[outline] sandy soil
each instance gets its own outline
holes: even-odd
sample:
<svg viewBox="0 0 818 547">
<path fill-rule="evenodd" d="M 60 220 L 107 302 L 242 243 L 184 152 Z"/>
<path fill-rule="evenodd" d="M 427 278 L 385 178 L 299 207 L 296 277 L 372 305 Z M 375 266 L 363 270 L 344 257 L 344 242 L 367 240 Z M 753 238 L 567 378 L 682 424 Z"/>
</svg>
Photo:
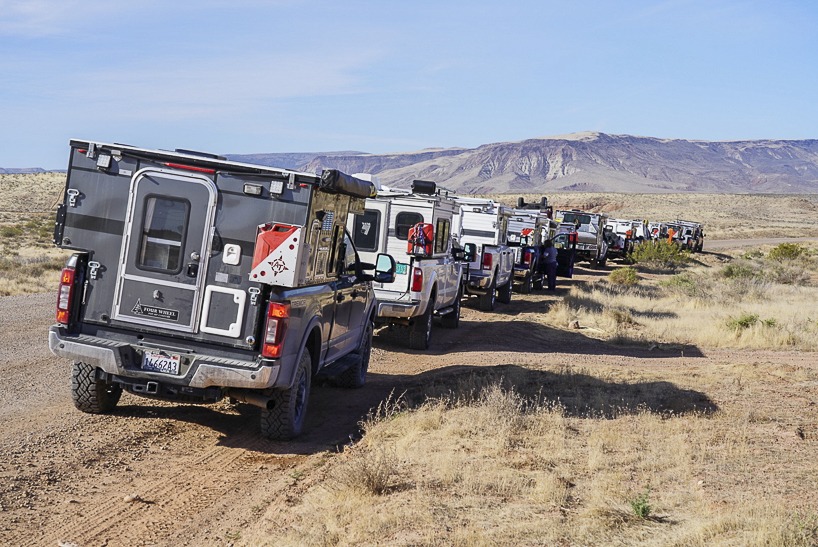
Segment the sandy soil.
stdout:
<svg viewBox="0 0 818 547">
<path fill-rule="evenodd" d="M 561 297 L 542 294 L 514 295 L 514 301 L 490 314 L 465 306 L 459 330 L 434 330 L 431 350 L 424 353 L 407 350 L 398 332 L 380 332 L 376 339 L 369 379 L 363 390 L 349 391 L 325 385 L 315 386 L 311 396 L 307 432 L 296 442 L 274 443 L 257 436 L 258 409 L 224 402 L 208 407 L 157 402 L 124 394 L 115 414 L 104 416 L 85 415 L 74 409 L 70 399 L 70 364 L 50 354 L 46 342 L 47 327 L 52 323 L 54 295 L 46 294 L 0 298 L 0 425 L 0 545 L 241 545 L 241 531 L 291 505 L 316 478 L 327 459 L 358 433 L 357 422 L 391 393 L 438 383 L 473 368 L 509 363 L 523 367 L 570 366 L 591 374 L 602 364 L 661 374 L 662 370 L 727 363 L 787 363 L 814 357 L 790 353 L 738 351 L 706 351 L 695 347 L 629 348 L 602 343 L 578 331 L 551 329 L 532 319 Z M 558 292 L 564 294 L 568 285 L 600 273 L 586 272 L 576 280 L 564 282 Z"/>
</svg>

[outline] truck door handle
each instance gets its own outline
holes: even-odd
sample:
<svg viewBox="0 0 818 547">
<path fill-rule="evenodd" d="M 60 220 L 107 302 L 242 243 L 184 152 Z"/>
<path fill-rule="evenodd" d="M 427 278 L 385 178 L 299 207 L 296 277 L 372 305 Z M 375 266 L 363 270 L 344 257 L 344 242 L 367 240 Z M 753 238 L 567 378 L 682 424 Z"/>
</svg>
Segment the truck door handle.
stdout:
<svg viewBox="0 0 818 547">
<path fill-rule="evenodd" d="M 344 294 L 340 293 L 339 292 L 336 296 L 336 301 L 338 302 L 342 302 L 346 298 Z"/>
</svg>

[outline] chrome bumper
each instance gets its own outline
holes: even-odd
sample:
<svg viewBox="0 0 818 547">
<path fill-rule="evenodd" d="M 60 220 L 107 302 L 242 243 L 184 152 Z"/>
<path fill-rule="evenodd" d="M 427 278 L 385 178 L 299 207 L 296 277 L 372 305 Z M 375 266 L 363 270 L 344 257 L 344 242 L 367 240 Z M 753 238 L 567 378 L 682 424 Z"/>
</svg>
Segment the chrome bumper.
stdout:
<svg viewBox="0 0 818 547">
<path fill-rule="evenodd" d="M 382 318 L 409 318 L 417 316 L 422 313 L 420 301 L 413 301 L 405 303 L 391 302 L 385 301 L 387 302 L 378 302 L 377 307 L 377 317 Z"/>
</svg>

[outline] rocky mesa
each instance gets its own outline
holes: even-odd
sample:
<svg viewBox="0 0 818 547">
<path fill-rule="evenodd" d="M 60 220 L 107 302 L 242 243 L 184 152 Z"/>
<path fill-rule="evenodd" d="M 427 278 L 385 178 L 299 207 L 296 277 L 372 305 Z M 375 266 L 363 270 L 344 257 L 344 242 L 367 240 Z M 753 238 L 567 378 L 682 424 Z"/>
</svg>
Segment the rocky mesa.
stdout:
<svg viewBox="0 0 818 547">
<path fill-rule="evenodd" d="M 569 135 L 487 144 L 474 148 L 427 149 L 414 152 L 387 154 L 346 153 L 230 155 L 231 159 L 317 172 L 325 168 L 336 168 L 351 173 L 370 173 L 378 176 L 382 184 L 407 188 L 415 178 L 434 180 L 444 187 L 466 194 L 505 193 L 533 193 L 561 191 L 665 193 L 693 192 L 700 193 L 818 193 L 818 140 L 780 140 L 706 141 L 616 135 L 594 132 L 583 132 Z"/>
</svg>

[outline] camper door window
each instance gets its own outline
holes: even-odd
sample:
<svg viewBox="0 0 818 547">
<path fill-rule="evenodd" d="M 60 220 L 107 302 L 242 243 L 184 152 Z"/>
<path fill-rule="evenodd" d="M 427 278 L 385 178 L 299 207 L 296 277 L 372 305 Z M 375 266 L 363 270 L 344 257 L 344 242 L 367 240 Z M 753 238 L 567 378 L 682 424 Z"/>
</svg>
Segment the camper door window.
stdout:
<svg viewBox="0 0 818 547">
<path fill-rule="evenodd" d="M 448 249 L 448 244 L 450 229 L 450 223 L 448 219 L 438 219 L 435 231 L 435 236 L 434 253 L 445 253 Z"/>
<path fill-rule="evenodd" d="M 188 220 L 190 205 L 186 200 L 154 196 L 150 196 L 146 198 L 141 235 L 137 260 L 139 268 L 172 273 L 177 273 L 181 271 L 181 261 L 185 231 Z"/>
<path fill-rule="evenodd" d="M 356 248 L 360 251 L 376 251 L 378 246 L 378 240 L 380 225 L 380 211 L 372 210 L 367 209 L 363 214 L 355 215 L 352 235 Z"/>
<path fill-rule="evenodd" d="M 408 240 L 409 230 L 417 224 L 423 222 L 423 218 L 421 214 L 413 212 L 404 212 L 397 213 L 395 223 L 395 229 L 396 237 L 401 240 Z"/>
</svg>

